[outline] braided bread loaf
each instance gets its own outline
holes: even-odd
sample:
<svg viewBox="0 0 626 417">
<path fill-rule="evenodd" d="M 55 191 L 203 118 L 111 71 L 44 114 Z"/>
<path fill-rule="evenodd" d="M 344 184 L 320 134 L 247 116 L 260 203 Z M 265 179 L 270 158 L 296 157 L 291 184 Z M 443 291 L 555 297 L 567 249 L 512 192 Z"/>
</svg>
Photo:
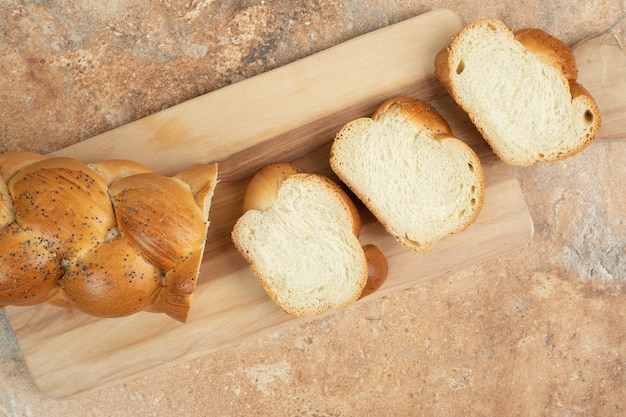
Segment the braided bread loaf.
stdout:
<svg viewBox="0 0 626 417">
<path fill-rule="evenodd" d="M 187 319 L 206 240 L 210 204 L 217 181 L 217 164 L 201 165 L 189 168 L 172 177 L 162 176 L 137 163 L 123 160 L 111 160 L 87 165 L 77 160 L 63 157 L 48 157 L 28 152 L 14 152 L 0 155 L 0 308 L 9 305 L 24 306 L 46 302 L 54 305 L 74 308 L 88 314 L 103 317 L 122 317 L 141 311 L 162 312 L 184 323 Z"/>
</svg>

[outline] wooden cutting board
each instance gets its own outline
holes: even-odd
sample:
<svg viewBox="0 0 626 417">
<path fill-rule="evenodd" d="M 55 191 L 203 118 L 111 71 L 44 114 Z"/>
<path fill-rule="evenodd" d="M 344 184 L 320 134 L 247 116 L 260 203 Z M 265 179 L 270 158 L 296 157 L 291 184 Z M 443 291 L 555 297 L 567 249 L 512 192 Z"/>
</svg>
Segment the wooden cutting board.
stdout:
<svg viewBox="0 0 626 417">
<path fill-rule="evenodd" d="M 474 148 L 483 161 L 486 179 L 486 203 L 477 221 L 462 233 L 442 239 L 429 253 L 418 255 L 398 245 L 363 207 L 362 244 L 375 243 L 386 255 L 390 264 L 388 279 L 379 290 L 358 302 L 364 303 L 446 273 L 508 253 L 530 242 L 534 228 L 512 167 L 501 163 L 433 77 L 433 57 L 462 28 L 458 17 L 449 10 L 439 9 L 357 38 L 304 59 L 184 103 L 54 153 L 90 162 L 110 158 L 132 158 L 160 173 L 172 174 L 193 164 L 219 161 L 220 178 L 211 209 L 211 226 L 189 322 L 181 324 L 161 314 L 142 313 L 121 319 L 101 319 L 47 305 L 6 309 L 34 382 L 50 397 L 67 398 L 215 351 L 310 319 L 289 317 L 271 302 L 233 246 L 228 235 L 241 210 L 242 195 L 249 177 L 265 164 L 278 161 L 297 161 L 305 170 L 333 176 L 328 164 L 329 144 L 341 126 L 352 119 L 369 115 L 383 100 L 396 95 L 408 95 L 430 101 L 450 123 L 454 132 Z"/>
<path fill-rule="evenodd" d="M 579 81 L 592 95 L 600 108 L 603 122 L 598 139 L 603 140 L 625 140 L 626 136 L 624 132 L 626 124 L 626 80 L 626 55 L 623 48 L 615 34 L 608 32 L 584 41 L 573 47 L 579 72 Z"/>
</svg>

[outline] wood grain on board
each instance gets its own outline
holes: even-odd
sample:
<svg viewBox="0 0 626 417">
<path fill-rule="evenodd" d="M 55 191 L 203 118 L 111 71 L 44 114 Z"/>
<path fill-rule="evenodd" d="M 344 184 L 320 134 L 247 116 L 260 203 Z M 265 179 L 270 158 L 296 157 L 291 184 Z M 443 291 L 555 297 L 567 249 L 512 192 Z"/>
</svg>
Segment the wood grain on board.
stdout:
<svg viewBox="0 0 626 417">
<path fill-rule="evenodd" d="M 602 126 L 597 139 L 604 140 L 625 140 L 624 127 L 626 123 L 626 79 L 626 55 L 620 41 L 613 33 L 607 32 L 584 41 L 572 48 L 574 52 L 579 72 L 579 81 L 593 96 L 600 109 L 602 117 Z"/>
</svg>

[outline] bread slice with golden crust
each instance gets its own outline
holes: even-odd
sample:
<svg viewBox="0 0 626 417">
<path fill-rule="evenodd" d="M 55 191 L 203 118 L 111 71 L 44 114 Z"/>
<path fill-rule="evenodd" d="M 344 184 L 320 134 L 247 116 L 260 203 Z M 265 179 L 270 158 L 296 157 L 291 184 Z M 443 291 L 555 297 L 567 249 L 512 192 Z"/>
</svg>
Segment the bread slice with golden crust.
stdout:
<svg viewBox="0 0 626 417">
<path fill-rule="evenodd" d="M 325 176 L 302 172 L 299 167 L 288 163 L 276 163 L 267 166 L 255 174 L 248 185 L 244 200 L 244 214 L 238 219 L 232 231 L 232 240 L 269 296 L 280 309 L 294 316 L 308 316 L 320 314 L 330 309 L 344 308 L 360 298 L 368 280 L 368 259 L 375 263 L 373 275 L 387 275 L 386 259 L 374 245 L 364 250 L 359 241 L 361 221 L 355 205 L 340 187 Z"/>
<path fill-rule="evenodd" d="M 471 148 L 453 135 L 445 119 L 428 103 L 407 97 L 396 97 L 388 100 L 382 104 L 371 118 L 365 117 L 348 122 L 337 134 L 332 145 L 330 159 L 331 168 L 368 208 L 394 238 L 406 247 L 417 252 L 425 252 L 444 236 L 462 231 L 476 220 L 484 201 L 484 176 L 480 160 Z"/>
<path fill-rule="evenodd" d="M 558 161 L 577 153 L 591 143 L 598 133 L 601 125 L 600 110 L 589 92 L 577 82 L 578 74 L 574 54 L 565 43 L 539 29 L 530 28 L 512 32 L 502 21 L 492 19 L 473 22 L 460 31 L 449 47 L 439 52 L 435 59 L 435 75 L 458 104 L 467 114 L 497 155 L 507 163 L 526 167 L 539 161 Z"/>
</svg>

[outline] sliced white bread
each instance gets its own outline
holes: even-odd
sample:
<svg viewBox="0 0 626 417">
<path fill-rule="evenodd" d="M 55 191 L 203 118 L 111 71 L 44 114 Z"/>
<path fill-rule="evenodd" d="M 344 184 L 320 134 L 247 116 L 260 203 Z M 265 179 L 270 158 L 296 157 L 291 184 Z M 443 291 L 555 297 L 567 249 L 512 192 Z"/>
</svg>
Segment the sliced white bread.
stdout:
<svg viewBox="0 0 626 417">
<path fill-rule="evenodd" d="M 232 232 L 232 238 L 236 248 L 243 256 L 271 299 L 284 311 L 295 316 L 307 316 L 320 314 L 330 309 L 339 309 L 347 306 L 360 298 L 368 280 L 368 257 L 359 240 L 361 221 L 356 208 L 351 200 L 339 186 L 324 176 L 301 172 L 297 166 L 285 163 L 277 163 L 265 167 L 253 177 L 247 188 L 244 200 L 244 213 L 237 221 Z M 380 256 L 378 249 L 374 247 L 374 258 L 383 268 L 386 277 L 386 259 Z"/>
<path fill-rule="evenodd" d="M 476 219 L 484 202 L 484 177 L 481 163 L 474 151 L 461 140 L 453 136 L 447 123 L 439 113 L 426 102 L 406 97 L 391 98 L 383 103 L 371 118 L 360 118 L 346 124 L 336 135 L 331 150 L 330 163 L 333 170 L 367 207 L 387 230 L 393 236 L 404 246 L 418 252 L 428 251 L 442 237 L 464 230 Z"/>
<path fill-rule="evenodd" d="M 435 60 L 435 75 L 459 105 L 467 114 L 497 155 L 505 162 L 521 166 L 527 166 L 539 161 L 554 161 L 561 160 L 578 152 L 588 145 L 598 134 L 601 123 L 599 108 L 589 93 L 577 81 L 578 74 L 574 54 L 566 44 L 543 31 L 535 28 L 521 30 L 514 33 L 501 21 L 490 19 L 473 22 L 465 27 L 454 39 L 449 47 L 439 53 Z"/>
</svg>

